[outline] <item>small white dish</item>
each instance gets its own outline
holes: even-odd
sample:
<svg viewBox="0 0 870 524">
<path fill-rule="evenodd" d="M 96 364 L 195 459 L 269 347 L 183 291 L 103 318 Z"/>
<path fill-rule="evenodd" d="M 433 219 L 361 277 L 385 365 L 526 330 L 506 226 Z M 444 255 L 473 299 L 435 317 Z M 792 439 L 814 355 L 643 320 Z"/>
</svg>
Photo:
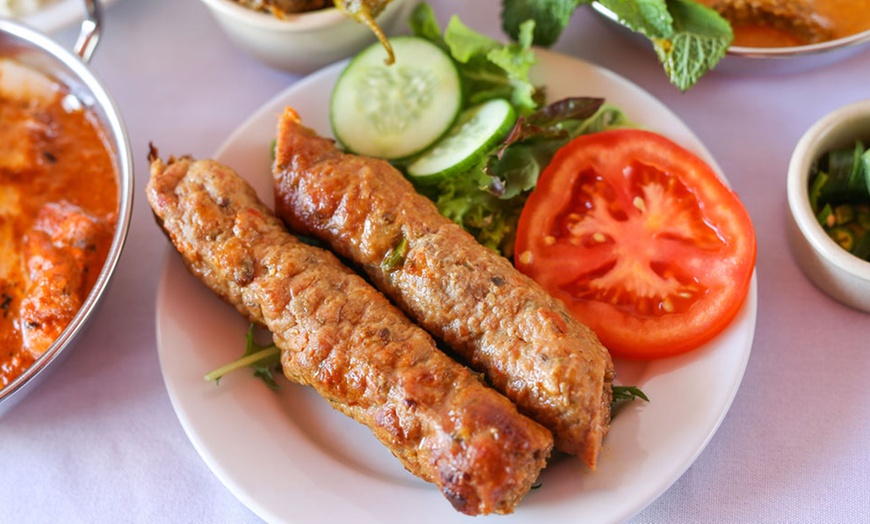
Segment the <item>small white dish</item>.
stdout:
<svg viewBox="0 0 870 524">
<path fill-rule="evenodd" d="M 327 65 L 355 54 L 377 39 L 368 27 L 353 20 L 334 7 L 295 15 L 289 15 L 284 19 L 248 8 L 232 0 L 201 0 L 207 5 L 215 19 L 234 43 L 243 50 L 270 66 L 298 74 L 306 74 Z M 388 36 L 407 31 L 407 24 L 411 13 L 418 0 L 393 0 L 377 18 L 377 22 Z"/>
<path fill-rule="evenodd" d="M 870 263 L 850 254 L 831 239 L 818 222 L 810 204 L 808 183 L 812 167 L 824 153 L 832 149 L 853 146 L 856 139 L 862 139 L 865 144 L 870 143 L 870 99 L 844 106 L 824 116 L 809 128 L 798 142 L 792 155 L 788 169 L 787 188 L 788 202 L 791 218 L 789 236 L 793 254 L 798 264 L 811 282 L 830 296 L 845 304 L 870 313 Z"/>
</svg>

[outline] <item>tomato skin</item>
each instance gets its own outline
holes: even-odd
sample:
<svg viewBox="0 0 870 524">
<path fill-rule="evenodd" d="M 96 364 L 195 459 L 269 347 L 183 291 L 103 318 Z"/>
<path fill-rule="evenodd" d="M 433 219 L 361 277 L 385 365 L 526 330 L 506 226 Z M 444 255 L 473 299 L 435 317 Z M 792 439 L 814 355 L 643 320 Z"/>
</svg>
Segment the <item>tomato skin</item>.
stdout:
<svg viewBox="0 0 870 524">
<path fill-rule="evenodd" d="M 749 215 L 738 198 L 703 160 L 661 135 L 639 129 L 620 129 L 580 136 L 559 150 L 541 175 L 522 212 L 517 229 L 515 265 L 567 305 L 575 317 L 592 328 L 614 357 L 634 359 L 662 358 L 692 350 L 718 335 L 737 315 L 748 292 L 756 258 L 755 234 Z"/>
</svg>

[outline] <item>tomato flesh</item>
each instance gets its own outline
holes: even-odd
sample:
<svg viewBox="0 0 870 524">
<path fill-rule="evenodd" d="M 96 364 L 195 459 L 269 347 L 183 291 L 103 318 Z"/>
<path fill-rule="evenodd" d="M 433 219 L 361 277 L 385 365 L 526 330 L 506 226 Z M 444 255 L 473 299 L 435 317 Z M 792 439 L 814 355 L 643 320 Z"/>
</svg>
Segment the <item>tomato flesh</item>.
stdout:
<svg viewBox="0 0 870 524">
<path fill-rule="evenodd" d="M 642 359 L 660 358 L 691 350 L 716 336 L 735 318 L 749 289 L 756 253 L 755 236 L 749 215 L 737 197 L 705 162 L 663 136 L 643 130 L 621 129 L 580 136 L 561 149 L 543 172 L 519 219 L 514 264 L 564 302 L 577 318 L 591 327 L 615 357 Z"/>
</svg>

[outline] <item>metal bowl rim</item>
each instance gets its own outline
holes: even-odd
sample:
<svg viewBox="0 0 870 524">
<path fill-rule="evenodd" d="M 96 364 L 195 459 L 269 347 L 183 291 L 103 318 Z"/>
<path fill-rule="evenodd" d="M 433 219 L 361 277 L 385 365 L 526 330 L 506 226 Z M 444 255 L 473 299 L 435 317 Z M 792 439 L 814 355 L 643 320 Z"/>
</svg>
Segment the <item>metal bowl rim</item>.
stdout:
<svg viewBox="0 0 870 524">
<path fill-rule="evenodd" d="M 133 164 L 129 136 L 116 104 L 101 81 L 79 57 L 44 34 L 21 23 L 8 19 L 0 19 L 0 35 L 9 35 L 18 40 L 26 47 L 31 47 L 56 59 L 69 69 L 95 99 L 95 103 L 105 114 L 106 123 L 115 139 L 114 145 L 119 179 L 117 220 L 110 248 L 97 280 L 79 310 L 70 323 L 52 344 L 31 366 L 0 390 L 0 405 L 19 400 L 31 384 L 69 347 L 91 318 L 100 300 L 105 293 L 113 276 L 127 239 L 132 216 L 134 185 Z"/>
<path fill-rule="evenodd" d="M 837 39 L 807 45 L 773 48 L 730 46 L 726 52 L 726 56 L 757 59 L 783 59 L 796 58 L 844 49 L 870 42 L 870 29 Z M 600 15 L 613 22 L 625 27 L 613 11 L 597 1 L 593 1 L 590 6 Z"/>
</svg>

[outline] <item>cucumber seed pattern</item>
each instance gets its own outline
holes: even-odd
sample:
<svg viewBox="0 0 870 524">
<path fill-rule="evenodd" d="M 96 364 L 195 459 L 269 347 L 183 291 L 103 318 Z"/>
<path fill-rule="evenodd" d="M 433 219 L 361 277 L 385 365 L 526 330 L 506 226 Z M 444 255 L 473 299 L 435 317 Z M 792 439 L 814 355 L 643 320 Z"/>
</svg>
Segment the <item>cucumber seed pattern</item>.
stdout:
<svg viewBox="0 0 870 524">
<path fill-rule="evenodd" d="M 418 66 L 396 65 L 393 70 L 373 69 L 369 75 L 359 79 L 356 100 L 357 110 L 363 114 L 375 133 L 389 135 L 397 135 L 405 132 L 412 123 L 421 118 L 422 114 L 433 106 L 433 92 L 437 87 L 437 77 L 423 67 Z"/>
</svg>

